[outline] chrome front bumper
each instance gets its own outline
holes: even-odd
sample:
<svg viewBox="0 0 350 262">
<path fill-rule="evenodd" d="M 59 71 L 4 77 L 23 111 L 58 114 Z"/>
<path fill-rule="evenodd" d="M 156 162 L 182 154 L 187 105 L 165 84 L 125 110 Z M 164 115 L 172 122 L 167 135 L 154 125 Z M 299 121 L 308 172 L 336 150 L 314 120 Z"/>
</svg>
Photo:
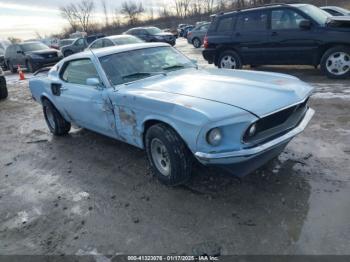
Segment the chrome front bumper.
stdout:
<svg viewBox="0 0 350 262">
<path fill-rule="evenodd" d="M 243 162 L 261 155 L 274 149 L 282 145 L 286 146 L 291 139 L 303 131 L 306 127 L 312 118 L 315 112 L 313 109 L 309 108 L 306 113 L 302 121 L 293 129 L 287 133 L 279 137 L 264 144 L 251 148 L 234 151 L 218 153 L 210 153 L 196 152 L 195 155 L 198 160 L 203 164 L 221 164 L 225 165 Z"/>
</svg>

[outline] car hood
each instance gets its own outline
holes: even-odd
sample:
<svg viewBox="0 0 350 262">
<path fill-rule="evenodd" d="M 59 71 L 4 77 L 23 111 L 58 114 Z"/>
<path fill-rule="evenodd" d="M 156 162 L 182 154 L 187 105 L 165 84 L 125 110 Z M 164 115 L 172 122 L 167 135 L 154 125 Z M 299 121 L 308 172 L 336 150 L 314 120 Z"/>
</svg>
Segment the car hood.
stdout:
<svg viewBox="0 0 350 262">
<path fill-rule="evenodd" d="M 312 94 L 313 88 L 309 85 L 292 76 L 282 74 L 263 72 L 236 70 L 215 69 L 207 70 L 202 70 L 190 69 L 188 70 L 181 70 L 170 73 L 161 80 L 155 83 L 151 80 L 143 82 L 142 87 L 146 89 L 189 96 L 231 105 L 245 110 L 259 117 L 261 117 L 273 112 L 292 105 L 302 101 Z"/>
<path fill-rule="evenodd" d="M 31 51 L 25 53 L 27 54 L 32 54 L 41 55 L 46 54 L 57 53 L 58 51 L 58 50 L 50 48 L 50 49 L 41 50 L 35 51 Z"/>
<path fill-rule="evenodd" d="M 327 27 L 338 28 L 349 28 L 350 30 L 350 16 L 336 16 L 328 18 L 328 19 L 326 23 Z"/>
<path fill-rule="evenodd" d="M 173 36 L 173 34 L 166 32 L 163 32 L 155 34 L 155 36 Z"/>
</svg>

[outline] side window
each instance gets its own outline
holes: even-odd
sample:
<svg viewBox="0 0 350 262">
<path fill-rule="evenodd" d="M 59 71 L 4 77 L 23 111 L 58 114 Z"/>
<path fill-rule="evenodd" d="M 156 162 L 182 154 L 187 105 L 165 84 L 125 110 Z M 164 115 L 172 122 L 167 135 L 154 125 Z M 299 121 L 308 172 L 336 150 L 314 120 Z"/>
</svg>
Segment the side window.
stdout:
<svg viewBox="0 0 350 262">
<path fill-rule="evenodd" d="M 335 16 L 342 16 L 342 14 L 334 10 L 328 9 L 323 9 L 332 15 Z"/>
<path fill-rule="evenodd" d="M 108 39 L 104 39 L 103 42 L 103 46 L 105 47 L 109 47 L 114 45 L 113 42 Z"/>
<path fill-rule="evenodd" d="M 271 19 L 271 29 L 274 30 L 296 29 L 299 29 L 299 25 L 300 21 L 304 20 L 305 18 L 300 15 L 296 12 L 292 10 L 288 9 L 282 9 L 280 10 L 272 10 Z"/>
<path fill-rule="evenodd" d="M 198 29 L 201 31 L 207 31 L 208 30 L 209 24 L 207 24 L 202 26 Z"/>
<path fill-rule="evenodd" d="M 75 60 L 71 61 L 65 66 L 63 70 L 65 70 L 61 74 L 61 78 L 65 81 L 69 83 L 84 85 L 86 85 L 86 80 L 89 78 L 99 78 L 96 70 L 94 65 L 93 64 L 90 59 L 81 59 L 79 60 Z"/>
<path fill-rule="evenodd" d="M 84 44 L 84 40 L 85 39 L 81 38 L 76 41 L 75 45 L 79 46 L 83 46 Z"/>
<path fill-rule="evenodd" d="M 97 40 L 96 42 L 92 44 L 91 48 L 93 49 L 102 48 L 103 46 L 103 41 L 101 40 Z"/>
<path fill-rule="evenodd" d="M 238 16 L 238 19 L 236 25 L 237 31 L 263 31 L 267 29 L 267 23 L 268 19 L 267 12 L 246 12 L 248 13 L 243 13 Z"/>
<path fill-rule="evenodd" d="M 233 31 L 233 18 L 231 17 L 226 17 L 221 19 L 218 21 L 217 30 L 215 31 L 220 32 L 226 32 Z M 209 27 L 209 25 L 206 26 Z"/>
</svg>

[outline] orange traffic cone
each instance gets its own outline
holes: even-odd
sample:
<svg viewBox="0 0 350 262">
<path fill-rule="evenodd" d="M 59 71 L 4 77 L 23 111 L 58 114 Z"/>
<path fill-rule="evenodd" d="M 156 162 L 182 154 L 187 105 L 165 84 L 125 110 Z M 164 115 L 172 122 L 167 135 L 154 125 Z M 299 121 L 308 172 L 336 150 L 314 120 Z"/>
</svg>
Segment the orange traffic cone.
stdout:
<svg viewBox="0 0 350 262">
<path fill-rule="evenodd" d="M 19 80 L 22 80 L 20 81 L 25 80 L 25 76 L 22 70 L 21 69 L 20 65 L 18 65 Z"/>
</svg>

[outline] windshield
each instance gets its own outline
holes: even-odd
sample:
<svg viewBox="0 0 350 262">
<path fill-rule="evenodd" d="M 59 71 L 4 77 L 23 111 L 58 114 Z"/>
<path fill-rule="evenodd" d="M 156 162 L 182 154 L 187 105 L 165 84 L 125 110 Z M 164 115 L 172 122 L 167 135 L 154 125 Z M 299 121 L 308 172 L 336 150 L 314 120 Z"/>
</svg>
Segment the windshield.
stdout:
<svg viewBox="0 0 350 262">
<path fill-rule="evenodd" d="M 326 23 L 328 18 L 332 16 L 323 10 L 315 6 L 311 5 L 302 5 L 297 7 L 299 8 L 299 9 L 308 15 L 313 19 L 320 25 L 324 26 Z"/>
<path fill-rule="evenodd" d="M 126 37 L 120 37 L 111 39 L 115 44 L 120 45 L 130 44 L 137 43 L 142 43 L 143 41 L 136 37 L 128 36 L 124 36 Z"/>
<path fill-rule="evenodd" d="M 163 74 L 172 71 L 188 68 L 195 68 L 196 66 L 186 57 L 171 47 L 156 47 L 154 48 L 148 48 L 129 51 L 110 55 L 100 58 L 100 62 L 109 79 L 113 85 L 117 85 L 126 83 L 149 77 L 158 74 Z"/>
<path fill-rule="evenodd" d="M 42 43 L 23 43 L 25 44 L 21 44 L 21 47 L 24 52 L 27 52 L 36 51 L 49 49 L 50 48 L 46 45 Z"/>
<path fill-rule="evenodd" d="M 149 34 L 154 35 L 155 34 L 162 33 L 162 32 L 159 28 L 153 27 L 149 28 L 146 29 L 146 30 Z"/>
</svg>

